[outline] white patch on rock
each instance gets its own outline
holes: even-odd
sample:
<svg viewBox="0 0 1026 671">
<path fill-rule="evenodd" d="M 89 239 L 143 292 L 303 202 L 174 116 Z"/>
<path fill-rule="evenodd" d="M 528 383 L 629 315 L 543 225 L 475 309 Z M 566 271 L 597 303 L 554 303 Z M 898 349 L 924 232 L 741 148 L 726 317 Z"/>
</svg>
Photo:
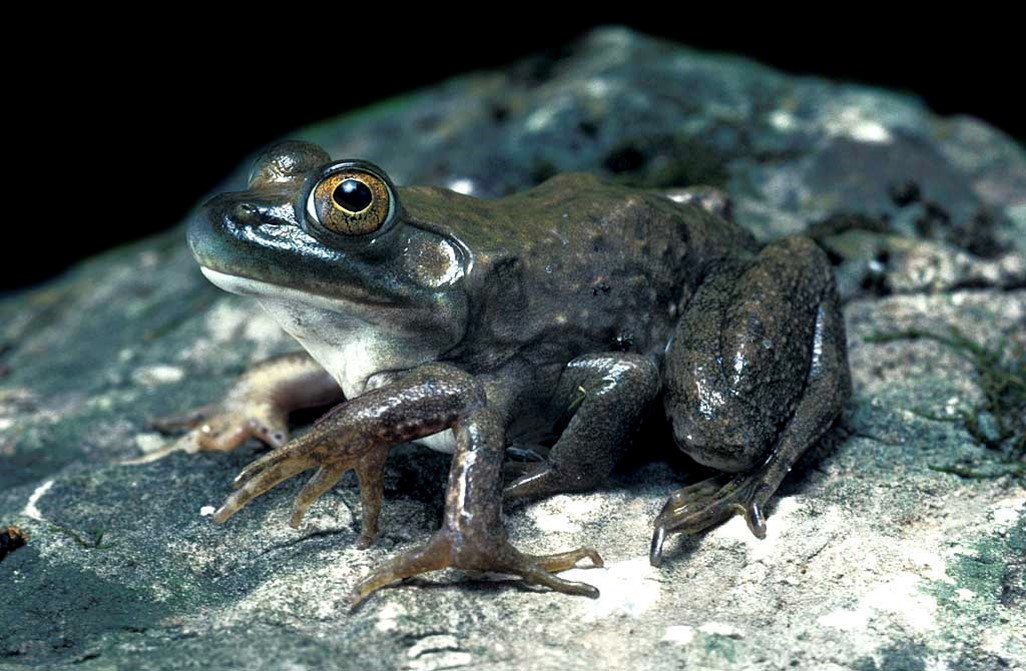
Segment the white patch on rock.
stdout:
<svg viewBox="0 0 1026 671">
<path fill-rule="evenodd" d="M 712 621 L 701 626 L 697 629 L 704 634 L 711 635 L 715 635 L 733 638 L 742 638 L 743 634 L 738 629 L 731 625 L 726 623 Z"/>
<path fill-rule="evenodd" d="M 925 550 L 914 550 L 911 554 L 910 558 L 914 564 L 917 571 L 920 575 L 930 580 L 945 582 L 953 585 L 955 581 L 946 572 L 946 564 L 939 554 Z"/>
<path fill-rule="evenodd" d="M 765 538 L 759 539 L 752 534 L 742 516 L 736 515 L 708 535 L 721 541 L 729 541 L 742 544 L 746 547 L 750 561 L 758 561 L 779 556 L 779 543 L 782 537 L 788 533 L 793 523 L 792 517 L 801 506 L 800 496 L 789 496 L 780 498 L 775 509 L 767 522 Z"/>
<path fill-rule="evenodd" d="M 793 114 L 785 110 L 776 110 L 769 115 L 769 122 L 771 126 L 780 131 L 792 131 L 797 125 L 797 121 Z"/>
<path fill-rule="evenodd" d="M 139 433 L 134 437 L 134 441 L 137 447 L 142 451 L 144 455 L 151 453 L 163 448 L 167 442 L 167 438 L 156 432 Z"/>
<path fill-rule="evenodd" d="M 824 129 L 828 135 L 843 136 L 860 142 L 880 144 L 892 142 L 893 138 L 890 131 L 880 122 L 868 117 L 865 111 L 858 107 L 846 107 L 825 118 Z"/>
<path fill-rule="evenodd" d="M 970 601 L 975 597 L 975 593 L 973 591 L 966 588 L 958 588 L 955 593 L 958 599 L 962 601 Z"/>
<path fill-rule="evenodd" d="M 911 573 L 898 573 L 880 583 L 860 600 L 859 604 L 853 609 L 837 609 L 817 619 L 820 624 L 844 631 L 853 631 L 865 629 L 871 620 L 880 613 L 888 613 L 903 621 L 904 625 L 916 631 L 925 631 L 935 628 L 933 616 L 938 606 L 934 598 L 920 592 L 918 588 L 920 577 Z"/>
<path fill-rule="evenodd" d="M 213 506 L 208 505 L 200 507 L 200 516 L 205 517 L 211 516 L 217 509 Z"/>
<path fill-rule="evenodd" d="M 642 557 L 611 563 L 602 568 L 577 568 L 559 573 L 560 577 L 570 580 L 588 583 L 599 589 L 600 595 L 597 599 L 587 600 L 580 600 L 584 621 L 591 622 L 617 615 L 637 618 L 654 606 L 661 593 L 658 569 L 651 566 L 647 555 Z"/>
<path fill-rule="evenodd" d="M 457 178 L 459 179 L 454 179 L 449 182 L 448 187 L 451 190 L 464 195 L 469 195 L 473 194 L 475 190 L 475 186 L 473 181 L 467 178 Z"/>
<path fill-rule="evenodd" d="M 589 495 L 557 495 L 537 503 L 525 512 L 539 530 L 547 532 L 566 533 L 574 533 L 580 530 L 582 522 L 592 519 L 597 505 Z"/>
<path fill-rule="evenodd" d="M 1016 523 L 1017 520 L 1026 513 L 1026 497 L 1019 497 L 1000 501 L 991 509 L 991 517 L 995 525 L 1003 529 L 1006 529 Z"/>
<path fill-rule="evenodd" d="M 377 616 L 377 620 L 375 624 L 375 629 L 380 632 L 387 632 L 396 630 L 398 627 L 398 618 L 406 612 L 404 608 L 392 602 L 388 602 L 382 607 Z"/>
<path fill-rule="evenodd" d="M 696 634 L 694 628 L 688 625 L 673 625 L 667 627 L 662 640 L 668 642 L 683 646 L 690 644 L 694 639 Z"/>
<path fill-rule="evenodd" d="M 50 489 L 54 485 L 54 480 L 48 480 L 36 488 L 30 496 L 22 512 L 22 514 L 30 518 L 40 521 L 45 521 L 37 505 L 39 501 Z"/>
</svg>

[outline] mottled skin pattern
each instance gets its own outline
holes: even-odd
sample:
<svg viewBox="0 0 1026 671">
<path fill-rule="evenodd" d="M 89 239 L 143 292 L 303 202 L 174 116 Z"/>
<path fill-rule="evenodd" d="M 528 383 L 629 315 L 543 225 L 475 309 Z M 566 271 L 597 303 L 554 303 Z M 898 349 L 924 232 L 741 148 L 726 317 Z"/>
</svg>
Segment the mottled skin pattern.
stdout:
<svg viewBox="0 0 1026 671">
<path fill-rule="evenodd" d="M 673 493 L 655 522 L 651 560 L 659 565 L 664 537 L 671 532 L 697 533 L 740 512 L 758 537 L 766 533 L 762 509 L 792 465 L 838 416 L 851 392 L 844 333 L 829 265 L 820 249 L 802 237 L 785 238 L 760 249 L 750 234 L 729 220 L 729 203 L 715 190 L 699 189 L 659 193 L 621 187 L 581 173 L 557 176 L 527 192 L 489 202 L 432 187 L 395 188 L 379 168 L 359 161 L 334 162 L 315 145 L 290 141 L 271 148 L 257 161 L 247 190 L 211 199 L 190 224 L 189 242 L 206 275 L 225 290 L 253 296 L 311 353 L 264 364 L 242 379 L 224 401 L 176 423 L 194 427 L 182 440 L 185 449 L 231 449 L 251 435 L 277 448 L 238 475 L 237 490 L 214 515 L 222 523 L 256 496 L 304 470 L 318 469 L 294 501 L 292 524 L 350 468 L 358 473 L 363 507 L 362 547 L 374 541 L 382 495 L 382 473 L 389 446 L 414 439 L 454 453 L 442 526 L 426 545 L 396 557 L 356 587 L 354 603 L 393 581 L 443 567 L 499 571 L 567 593 L 596 595 L 595 588 L 551 575 L 586 557 L 599 566 L 602 558 L 590 547 L 542 557 L 521 554 L 507 540 L 501 517 L 502 499 L 525 499 L 590 488 L 604 480 L 660 399 L 681 450 L 723 474 Z M 370 192 L 390 195 L 372 211 L 391 213 L 379 222 L 364 215 L 359 236 L 319 221 L 333 206 L 324 183 L 343 173 L 365 179 Z M 300 437 L 284 443 L 288 411 L 346 398 Z M 515 475 L 502 489 L 505 455 L 510 445 L 541 460 L 505 465 Z"/>
</svg>

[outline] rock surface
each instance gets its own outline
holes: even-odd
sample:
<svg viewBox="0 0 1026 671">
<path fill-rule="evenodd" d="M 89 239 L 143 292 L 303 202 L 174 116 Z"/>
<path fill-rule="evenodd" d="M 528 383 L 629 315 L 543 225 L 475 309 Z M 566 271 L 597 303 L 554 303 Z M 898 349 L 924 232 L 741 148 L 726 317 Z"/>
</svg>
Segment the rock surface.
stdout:
<svg viewBox="0 0 1026 671">
<path fill-rule="evenodd" d="M 352 475 L 313 507 L 300 531 L 285 524 L 298 481 L 281 485 L 221 528 L 207 518 L 235 475 L 260 449 L 252 444 L 230 454 L 176 455 L 141 467 L 119 463 L 165 444 L 146 419 L 213 399 L 248 363 L 295 346 L 253 304 L 218 292 L 201 277 L 178 231 L 102 255 L 48 285 L 0 301 L 0 528 L 13 523 L 31 536 L 1 562 L 0 669 L 39 665 L 85 669 L 267 668 L 440 669 L 464 668 L 1026 669 L 1026 479 L 1012 439 L 990 447 L 980 444 L 999 409 L 982 413 L 981 371 L 959 350 L 930 338 L 878 338 L 908 331 L 944 335 L 954 326 L 970 340 L 1004 353 L 1008 371 L 1022 379 L 1026 327 L 1026 155 L 1021 147 L 973 118 L 936 118 L 913 99 L 867 88 L 788 76 L 740 59 L 708 55 L 608 28 L 558 53 L 539 56 L 502 71 L 472 75 L 295 134 L 327 145 L 334 156 L 364 156 L 386 167 L 398 183 L 431 182 L 490 197 L 521 189 L 561 170 L 588 170 L 647 186 L 711 183 L 731 192 L 737 218 L 763 239 L 807 230 L 832 253 L 843 289 L 855 390 L 851 434 L 819 460 L 794 472 L 769 510 L 769 537 L 758 542 L 737 518 L 698 538 L 672 540 L 662 570 L 647 565 L 651 522 L 669 492 L 689 478 L 687 466 L 659 460 L 625 469 L 595 493 L 556 497 L 509 514 L 510 534 L 525 551 L 547 552 L 585 544 L 601 548 L 608 566 L 568 573 L 602 589 L 597 601 L 551 594 L 506 581 L 448 572 L 384 591 L 353 613 L 345 598 L 357 580 L 391 553 L 426 539 L 439 521 L 448 458 L 409 445 L 390 457 L 381 542 L 367 552 L 354 549 L 359 501 Z M 1022 413 L 1008 420 L 1021 433 Z"/>
</svg>

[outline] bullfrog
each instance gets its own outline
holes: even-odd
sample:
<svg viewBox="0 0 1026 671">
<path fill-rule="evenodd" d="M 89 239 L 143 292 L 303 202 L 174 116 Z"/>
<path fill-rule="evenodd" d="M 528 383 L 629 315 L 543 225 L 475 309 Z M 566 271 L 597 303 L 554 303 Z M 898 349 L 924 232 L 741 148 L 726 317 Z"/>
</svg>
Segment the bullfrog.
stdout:
<svg viewBox="0 0 1026 671">
<path fill-rule="evenodd" d="M 307 509 L 351 468 L 357 474 L 361 503 L 360 548 L 374 543 L 383 496 L 383 473 L 389 447 L 411 440 L 453 454 L 441 526 L 427 542 L 382 564 L 354 589 L 353 603 L 396 581 L 446 567 L 504 573 L 564 593 L 598 596 L 595 587 L 555 575 L 583 561 L 602 566 L 601 554 L 588 546 L 548 555 L 530 555 L 515 548 L 503 527 L 502 503 L 586 490 L 601 484 L 636 442 L 638 429 L 666 418 L 678 448 L 716 475 L 673 492 L 654 521 L 650 561 L 659 566 L 667 534 L 700 532 L 741 513 L 755 536 L 765 536 L 765 506 L 791 467 L 841 413 L 851 392 L 845 333 L 830 263 L 813 241 L 796 235 L 761 245 L 729 216 L 729 201 L 712 188 L 642 190 L 583 174 L 559 174 L 524 192 L 486 200 L 432 186 L 397 187 L 382 169 L 365 160 L 333 160 L 320 146 L 288 140 L 266 149 L 255 162 L 245 190 L 217 195 L 195 211 L 187 227 L 188 243 L 206 278 L 228 292 L 253 297 L 304 349 L 256 364 L 218 401 L 164 423 L 189 429 L 174 449 L 231 450 L 253 436 L 273 448 L 239 472 L 233 492 L 212 517 L 223 524 L 256 497 L 304 471 L 315 471 L 293 502 L 290 524 L 298 528 Z M 289 440 L 288 415 L 299 408 L 335 405 L 306 432 Z"/>
</svg>

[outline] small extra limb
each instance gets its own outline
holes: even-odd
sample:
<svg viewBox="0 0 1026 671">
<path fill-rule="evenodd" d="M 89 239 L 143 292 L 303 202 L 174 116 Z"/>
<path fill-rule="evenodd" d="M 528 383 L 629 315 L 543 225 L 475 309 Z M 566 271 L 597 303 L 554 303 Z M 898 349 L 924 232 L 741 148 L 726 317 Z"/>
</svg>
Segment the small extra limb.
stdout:
<svg viewBox="0 0 1026 671">
<path fill-rule="evenodd" d="M 231 451 L 253 436 L 271 447 L 281 447 L 288 438 L 288 415 L 296 410 L 334 404 L 342 400 L 342 390 L 331 376 L 305 352 L 295 352 L 270 358 L 258 363 L 244 373 L 222 400 L 181 414 L 155 419 L 150 423 L 160 431 L 189 430 L 184 435 L 166 447 L 125 462 L 130 464 L 149 463 L 177 451 L 192 453 L 200 451 Z"/>
<path fill-rule="evenodd" d="M 534 498 L 563 492 L 587 490 L 600 483 L 608 476 L 628 445 L 641 420 L 659 393 L 660 381 L 658 368 L 652 360 L 640 354 L 615 352 L 582 356 L 570 362 L 562 373 L 553 402 L 564 408 L 573 416 L 544 461 L 526 464 L 521 470 L 526 471 L 506 488 L 505 495 L 512 498 Z"/>
<path fill-rule="evenodd" d="M 503 458 L 505 429 L 499 411 L 486 406 L 455 424 L 456 449 L 447 487 L 446 510 L 442 526 L 427 544 L 393 558 L 358 585 L 352 596 L 354 607 L 380 588 L 397 581 L 423 573 L 450 567 L 469 570 L 491 571 L 521 576 L 527 583 L 545 586 L 555 591 L 593 597 L 598 596 L 598 590 L 584 583 L 564 580 L 552 574 L 572 567 L 583 558 L 589 558 L 594 566 L 602 566 L 602 559 L 594 549 L 582 548 L 556 554 L 537 556 L 521 553 L 509 543 L 501 519 L 501 470 Z"/>
<path fill-rule="evenodd" d="M 317 471 L 295 498 L 290 523 L 297 528 L 309 506 L 336 483 L 347 470 L 354 469 L 359 479 L 362 505 L 362 531 L 358 546 L 367 548 L 376 537 L 383 490 L 383 472 L 388 449 L 393 445 L 430 435 L 451 427 L 459 418 L 483 406 L 485 399 L 483 388 L 472 376 L 455 367 L 443 364 L 430 364 L 418 368 L 392 384 L 378 388 L 337 406 L 318 421 L 310 431 L 248 465 L 232 482 L 237 489 L 214 514 L 214 520 L 222 524 L 253 499 L 300 472 L 317 467 Z"/>
</svg>

